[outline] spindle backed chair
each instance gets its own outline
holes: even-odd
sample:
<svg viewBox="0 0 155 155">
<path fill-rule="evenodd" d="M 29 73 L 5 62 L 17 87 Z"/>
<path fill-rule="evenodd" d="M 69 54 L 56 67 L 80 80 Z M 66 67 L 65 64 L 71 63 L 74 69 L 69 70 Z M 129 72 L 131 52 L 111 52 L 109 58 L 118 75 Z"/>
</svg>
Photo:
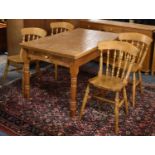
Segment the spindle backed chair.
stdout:
<svg viewBox="0 0 155 155">
<path fill-rule="evenodd" d="M 51 34 L 52 35 L 53 35 L 64 32 L 73 30 L 74 29 L 74 25 L 70 24 L 72 23 L 66 22 L 52 22 L 51 24 L 50 22 Z M 58 68 L 58 66 L 59 65 L 55 64 L 55 72 L 54 70 L 55 74 L 55 78 L 56 80 L 58 75 L 57 74 L 58 70 L 57 72 Z"/>
<path fill-rule="evenodd" d="M 138 52 L 138 49 L 132 45 L 128 43 L 117 41 L 103 41 L 98 44 L 98 48 L 100 52 L 100 65 L 98 74 L 96 77 L 89 79 L 86 89 L 81 108 L 80 114 L 80 118 L 82 118 L 84 110 L 86 106 L 87 100 L 90 95 L 90 86 L 96 87 L 97 89 L 111 91 L 115 93 L 115 100 L 108 99 L 97 95 L 91 95 L 91 97 L 94 97 L 99 100 L 114 104 L 115 108 L 115 133 L 117 134 L 119 130 L 119 125 L 118 127 L 119 121 L 119 108 L 125 103 L 126 114 L 127 112 L 128 114 L 128 104 L 126 91 L 126 87 L 128 83 L 128 80 L 132 66 L 135 60 L 136 56 Z M 105 70 L 103 67 L 103 53 L 106 54 L 106 65 Z M 124 99 L 120 100 L 120 93 L 123 89 L 123 98 Z M 111 55 L 113 59 L 113 63 L 111 65 L 110 63 Z M 124 67 L 122 69 L 121 66 L 123 61 L 125 61 Z M 119 62 L 119 66 L 116 66 L 116 62 Z"/>
<path fill-rule="evenodd" d="M 136 92 L 136 88 L 139 84 L 140 88 L 140 92 L 143 93 L 142 82 L 142 77 L 141 72 L 144 61 L 148 50 L 152 41 L 153 40 L 149 37 L 143 34 L 139 33 L 122 33 L 120 34 L 119 34 L 118 38 L 121 42 L 122 41 L 128 42 L 135 46 L 139 49 L 139 52 L 137 56 L 134 64 L 131 70 L 132 74 L 132 105 L 135 106 Z M 136 74 L 138 74 L 138 80 Z"/>
<path fill-rule="evenodd" d="M 22 41 L 22 42 L 26 42 L 32 40 L 38 39 L 42 37 L 45 37 L 47 33 L 46 32 L 44 29 L 33 27 L 29 28 L 25 28 L 21 29 Z M 19 53 L 20 54 L 9 56 L 8 56 L 6 65 L 3 76 L 3 80 L 6 80 L 7 74 L 8 76 L 9 67 L 10 65 L 16 67 L 16 69 L 9 70 L 12 71 L 16 70 L 17 71 L 22 70 L 23 67 L 19 67 L 19 64 L 23 64 L 24 63 L 22 59 L 22 48 Z M 35 61 L 36 63 L 36 72 L 40 72 L 39 61 L 35 60 L 31 60 L 31 61 Z"/>
</svg>

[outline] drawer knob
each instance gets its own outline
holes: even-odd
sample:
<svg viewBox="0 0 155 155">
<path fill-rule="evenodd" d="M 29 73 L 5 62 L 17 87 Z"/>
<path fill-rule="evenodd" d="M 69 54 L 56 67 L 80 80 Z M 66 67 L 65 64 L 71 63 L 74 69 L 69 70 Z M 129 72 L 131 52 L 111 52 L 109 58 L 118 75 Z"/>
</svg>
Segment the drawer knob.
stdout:
<svg viewBox="0 0 155 155">
<path fill-rule="evenodd" d="M 45 59 L 48 59 L 49 57 L 50 56 L 45 56 Z"/>
</svg>

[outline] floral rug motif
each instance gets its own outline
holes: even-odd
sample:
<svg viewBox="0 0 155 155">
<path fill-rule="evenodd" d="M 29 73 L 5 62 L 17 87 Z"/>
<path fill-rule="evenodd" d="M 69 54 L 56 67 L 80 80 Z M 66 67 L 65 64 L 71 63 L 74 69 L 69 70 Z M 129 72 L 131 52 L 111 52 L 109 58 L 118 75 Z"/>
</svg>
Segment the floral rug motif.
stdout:
<svg viewBox="0 0 155 155">
<path fill-rule="evenodd" d="M 78 101 L 77 110 L 77 115 L 74 119 L 69 117 L 69 107 L 70 85 L 70 77 L 68 69 L 62 68 L 64 67 L 59 67 L 58 74 L 58 79 L 56 82 L 54 79 L 54 72 L 51 66 L 51 68 L 45 72 L 39 77 L 31 77 L 31 95 L 30 99 L 24 99 L 22 95 L 21 86 L 21 82 L 20 80 L 16 82 L 8 87 L 3 87 L 0 91 L 0 124 L 2 124 L 11 130 L 18 135 L 49 135 L 54 136 L 58 135 L 67 136 L 106 136 L 115 135 L 114 130 L 114 106 L 99 101 L 94 99 L 89 99 L 84 115 L 82 120 L 79 120 L 79 113 L 85 89 L 89 78 L 93 77 L 95 75 L 80 71 L 78 78 L 77 103 Z M 120 130 L 119 135 L 127 136 L 132 135 L 142 136 L 155 135 L 155 89 L 150 86 L 146 86 L 144 90 L 144 94 L 142 96 L 137 89 L 136 102 L 136 106 L 134 109 L 129 102 L 129 113 L 126 117 L 123 106 L 120 110 L 119 121 Z M 131 89 L 130 85 L 127 89 L 128 97 L 130 103 L 131 93 Z M 102 92 L 102 94 L 112 98 L 114 94 Z M 92 94 L 94 90 L 92 88 L 91 92 Z"/>
</svg>

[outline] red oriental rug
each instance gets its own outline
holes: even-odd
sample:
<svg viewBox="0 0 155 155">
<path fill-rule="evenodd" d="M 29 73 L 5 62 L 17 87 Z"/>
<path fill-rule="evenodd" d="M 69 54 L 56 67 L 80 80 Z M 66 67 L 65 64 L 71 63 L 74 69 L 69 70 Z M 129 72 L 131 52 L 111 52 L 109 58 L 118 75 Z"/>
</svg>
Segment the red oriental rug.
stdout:
<svg viewBox="0 0 155 155">
<path fill-rule="evenodd" d="M 77 117 L 70 119 L 69 114 L 70 78 L 68 69 L 63 68 L 59 67 L 59 77 L 57 81 L 54 80 L 54 74 L 52 69 L 48 70 L 39 77 L 31 77 L 31 99 L 24 99 L 21 92 L 21 82 L 20 80 L 7 87 L 3 87 L 0 91 L 0 128 L 6 131 L 8 135 L 55 135 L 78 136 L 82 135 L 91 136 L 96 136 L 115 135 L 114 130 L 114 107 L 108 104 L 100 104 L 100 101 L 93 99 L 89 100 L 83 119 L 80 121 L 78 116 L 87 82 L 89 78 L 93 77 L 95 75 L 80 71 L 78 78 L 78 93 L 77 97 L 78 103 L 78 107 Z M 144 93 L 142 96 L 137 90 L 136 101 L 136 107 L 134 108 L 129 104 L 129 113 L 126 117 L 124 110 L 124 108 L 120 109 L 120 115 L 119 119 L 120 129 L 119 135 L 150 136 L 155 134 L 155 88 L 151 86 L 145 86 Z M 130 101 L 131 91 L 131 87 L 128 87 L 128 96 Z M 103 94 L 112 97 L 114 94 L 108 93 Z"/>
</svg>

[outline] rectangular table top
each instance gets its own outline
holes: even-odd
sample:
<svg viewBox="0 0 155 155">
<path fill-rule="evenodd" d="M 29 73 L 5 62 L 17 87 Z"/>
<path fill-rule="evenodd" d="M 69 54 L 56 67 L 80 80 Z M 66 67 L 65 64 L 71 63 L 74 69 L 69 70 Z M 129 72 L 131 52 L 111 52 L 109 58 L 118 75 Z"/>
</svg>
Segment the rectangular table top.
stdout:
<svg viewBox="0 0 155 155">
<path fill-rule="evenodd" d="M 30 49 L 36 52 L 37 52 L 41 51 L 46 53 L 51 54 L 58 56 L 61 56 L 74 59 L 77 59 L 87 54 L 92 51 L 97 49 L 97 44 L 99 41 L 114 40 L 118 37 L 118 34 L 109 32 L 107 32 L 92 30 L 80 28 L 78 28 L 71 31 L 60 33 L 56 35 L 50 36 L 45 37 L 40 39 L 22 43 L 20 44 L 23 48 Z"/>
</svg>

